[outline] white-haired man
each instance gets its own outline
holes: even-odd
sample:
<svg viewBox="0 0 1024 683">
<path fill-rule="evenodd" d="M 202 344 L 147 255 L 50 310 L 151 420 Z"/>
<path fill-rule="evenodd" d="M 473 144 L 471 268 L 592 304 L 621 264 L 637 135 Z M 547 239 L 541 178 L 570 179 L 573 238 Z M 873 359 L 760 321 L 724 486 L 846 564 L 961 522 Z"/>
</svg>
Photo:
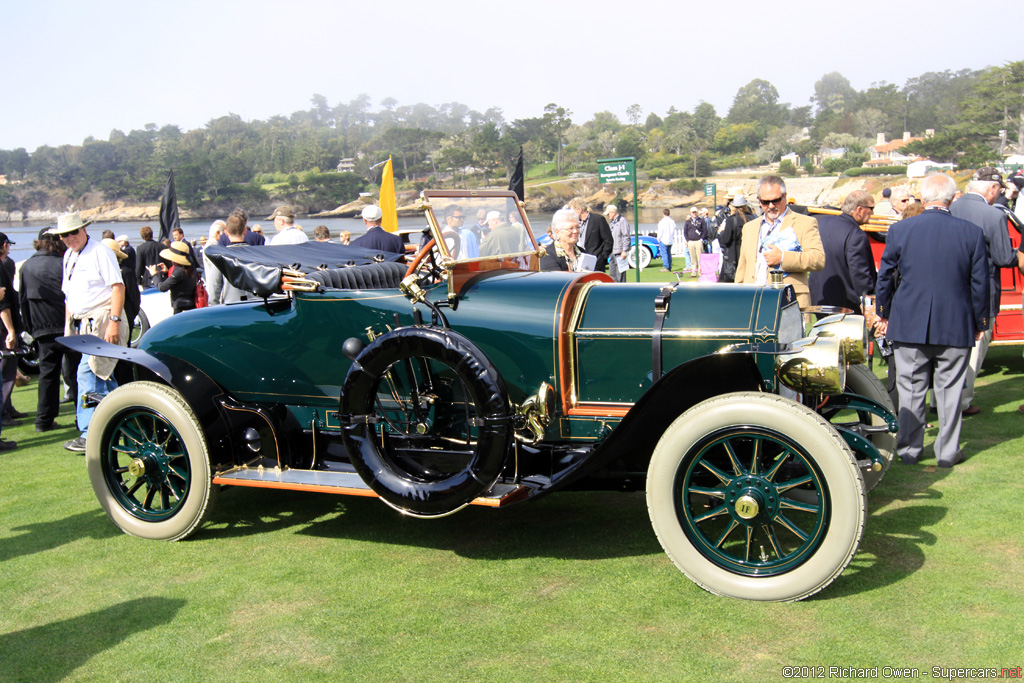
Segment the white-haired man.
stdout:
<svg viewBox="0 0 1024 683">
<path fill-rule="evenodd" d="M 1002 174 L 993 167 L 983 167 L 976 172 L 967 186 L 965 194 L 950 205 L 949 210 L 952 215 L 974 224 L 982 229 L 987 247 L 987 266 L 989 281 L 990 316 L 994 319 L 1000 309 L 1000 269 L 1017 265 L 1017 259 L 1009 240 L 1006 213 L 991 205 L 999 197 L 1004 186 Z M 975 381 L 985 359 L 992 336 L 991 325 L 976 343 L 971 354 L 961 405 L 964 414 L 970 416 L 980 412 L 980 408 L 973 404 L 975 392 Z"/>
<path fill-rule="evenodd" d="M 877 332 L 893 342 L 899 403 L 897 452 L 905 464 L 916 464 L 922 456 L 926 417 L 925 402 L 928 389 L 933 385 L 938 405 L 939 431 L 933 448 L 939 467 L 952 467 L 965 458 L 958 445 L 962 420 L 960 402 L 971 348 L 989 326 L 989 291 L 984 234 L 976 225 L 955 217 L 947 210 L 957 186 L 951 178 L 940 173 L 927 177 L 920 186 L 926 210 L 922 214 L 893 224 L 888 233 L 877 281 Z"/>
<path fill-rule="evenodd" d="M 630 227 L 626 218 L 620 214 L 618 208 L 614 202 L 610 202 L 607 206 L 605 212 L 611 231 L 613 242 L 612 254 L 609 260 L 609 275 L 618 282 L 625 282 L 628 265 L 628 253 L 631 241 L 630 236 Z"/>
</svg>

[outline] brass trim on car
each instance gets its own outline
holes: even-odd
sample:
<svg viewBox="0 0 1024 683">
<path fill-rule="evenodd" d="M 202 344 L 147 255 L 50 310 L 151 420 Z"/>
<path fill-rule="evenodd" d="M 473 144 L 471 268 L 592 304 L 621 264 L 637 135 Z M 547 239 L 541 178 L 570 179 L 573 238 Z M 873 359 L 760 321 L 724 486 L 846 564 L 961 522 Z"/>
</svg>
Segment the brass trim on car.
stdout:
<svg viewBox="0 0 1024 683">
<path fill-rule="evenodd" d="M 566 344 L 561 350 L 566 353 L 568 359 L 562 359 L 563 365 L 567 360 L 568 368 L 568 393 L 563 386 L 563 397 L 568 397 L 568 401 L 564 408 L 566 413 L 576 406 L 578 400 L 576 374 L 576 347 L 577 329 L 590 291 L 598 282 L 583 282 L 578 289 L 573 307 L 566 328 Z"/>
</svg>

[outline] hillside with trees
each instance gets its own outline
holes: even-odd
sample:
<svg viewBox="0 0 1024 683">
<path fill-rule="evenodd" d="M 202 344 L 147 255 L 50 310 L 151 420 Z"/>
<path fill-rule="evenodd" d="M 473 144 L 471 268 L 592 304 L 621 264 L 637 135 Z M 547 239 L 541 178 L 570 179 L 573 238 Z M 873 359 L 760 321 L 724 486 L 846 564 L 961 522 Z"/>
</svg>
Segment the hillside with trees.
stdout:
<svg viewBox="0 0 1024 683">
<path fill-rule="evenodd" d="M 105 202 L 148 203 L 158 201 L 168 170 L 175 171 L 179 203 L 196 213 L 213 212 L 235 205 L 262 206 L 285 198 L 310 212 L 330 209 L 375 188 L 380 180 L 379 162 L 392 155 L 398 187 L 504 186 L 512 161 L 521 146 L 533 178 L 558 178 L 580 171 L 592 173 L 599 157 L 637 156 L 641 177 L 669 179 L 704 177 L 716 170 L 776 162 L 791 151 L 801 155 L 806 173 L 837 173 L 860 166 L 880 133 L 891 139 L 932 129 L 933 135 L 904 147 L 906 151 L 969 167 L 1000 161 L 1006 153 L 1024 151 L 1024 60 L 986 69 L 925 73 L 901 85 L 879 82 L 860 92 L 839 72 L 825 74 L 815 83 L 810 104 L 798 106 L 780 102 L 777 88 L 767 80 L 755 79 L 739 87 L 729 110 L 721 116 L 710 103 L 700 102 L 690 111 L 645 112 L 640 103 L 627 107 L 625 122 L 607 110 L 579 122 L 568 103 L 550 103 L 534 117 L 507 121 L 498 106 L 479 113 L 460 103 L 402 105 L 390 96 L 374 104 L 366 94 L 333 106 L 323 95 L 313 94 L 309 109 L 263 120 L 245 121 L 231 112 L 208 122 L 204 127 L 186 131 L 175 125 L 147 125 L 141 130 L 112 130 L 107 140 L 88 138 L 79 145 L 0 150 L 0 172 L 7 180 L 0 188 L 0 212 L 63 211 L 69 207 L 86 208 Z"/>
</svg>

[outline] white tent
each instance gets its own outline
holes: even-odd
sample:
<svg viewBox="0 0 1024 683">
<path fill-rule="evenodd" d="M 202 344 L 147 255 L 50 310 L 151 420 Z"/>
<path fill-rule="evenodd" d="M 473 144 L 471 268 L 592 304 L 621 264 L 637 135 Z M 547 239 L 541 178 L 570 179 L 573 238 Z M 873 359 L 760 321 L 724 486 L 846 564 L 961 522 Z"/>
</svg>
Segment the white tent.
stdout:
<svg viewBox="0 0 1024 683">
<path fill-rule="evenodd" d="M 923 177 L 936 170 L 943 171 L 955 169 L 955 165 L 951 163 L 937 162 L 927 159 L 920 159 L 908 164 L 906 173 L 908 178 L 918 178 Z"/>
</svg>

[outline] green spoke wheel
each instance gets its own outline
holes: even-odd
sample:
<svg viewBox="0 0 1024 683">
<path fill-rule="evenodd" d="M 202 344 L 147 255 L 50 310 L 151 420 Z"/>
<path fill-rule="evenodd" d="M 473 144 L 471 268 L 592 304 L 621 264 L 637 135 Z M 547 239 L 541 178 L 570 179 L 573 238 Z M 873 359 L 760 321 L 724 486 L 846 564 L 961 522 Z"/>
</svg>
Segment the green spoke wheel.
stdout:
<svg viewBox="0 0 1024 683">
<path fill-rule="evenodd" d="M 800 447 L 773 430 L 727 427 L 709 435 L 694 446 L 693 454 L 677 472 L 674 496 L 678 517 L 688 538 L 710 559 L 721 567 L 750 576 L 767 576 L 784 572 L 814 553 L 826 533 L 829 503 L 821 473 L 811 459 Z M 801 501 L 792 497 L 798 490 L 803 494 Z"/>
<path fill-rule="evenodd" d="M 105 397 L 96 410 L 90 424 L 87 445 L 87 463 L 94 490 L 108 515 L 124 532 L 147 538 L 165 540 L 180 540 L 199 527 L 209 510 L 213 492 L 206 444 L 198 421 L 183 398 L 171 388 L 151 382 L 134 382 L 118 388 Z"/>
<path fill-rule="evenodd" d="M 859 545 L 865 513 L 864 484 L 853 456 L 840 435 L 821 417 L 805 407 L 781 397 L 755 393 L 734 393 L 705 401 L 680 416 L 663 435 L 653 454 L 648 475 L 647 498 L 653 526 L 666 552 L 684 573 L 710 592 L 745 599 L 786 601 L 801 599 L 821 590 L 844 570 Z"/>
</svg>

